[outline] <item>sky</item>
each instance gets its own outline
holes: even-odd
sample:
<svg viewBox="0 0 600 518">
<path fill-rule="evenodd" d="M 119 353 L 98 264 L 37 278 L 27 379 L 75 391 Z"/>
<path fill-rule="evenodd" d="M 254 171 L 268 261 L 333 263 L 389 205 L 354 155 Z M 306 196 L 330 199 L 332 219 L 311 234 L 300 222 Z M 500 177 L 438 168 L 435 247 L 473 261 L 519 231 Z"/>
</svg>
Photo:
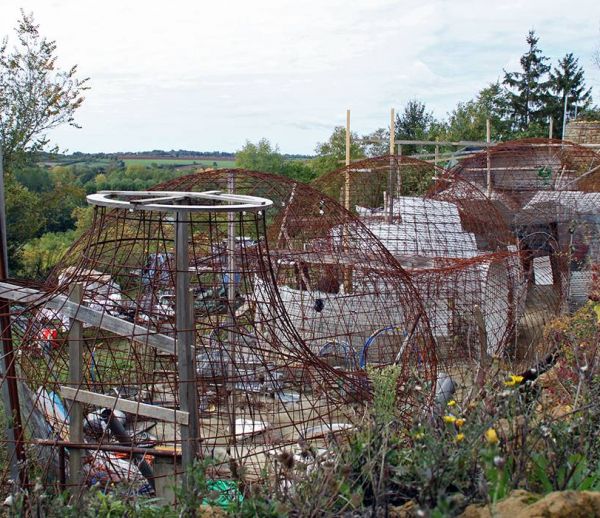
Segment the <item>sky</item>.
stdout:
<svg viewBox="0 0 600 518">
<path fill-rule="evenodd" d="M 236 151 L 248 140 L 268 139 L 284 153 L 312 153 L 317 143 L 327 139 L 336 125 L 345 125 L 346 109 L 351 109 L 351 128 L 362 135 L 389 124 L 390 107 L 400 111 L 409 99 L 420 99 L 439 117 L 445 117 L 459 102 L 473 98 L 480 89 L 502 77 L 502 70 L 514 71 L 519 69 L 519 57 L 526 51 L 526 33 L 533 28 L 540 38 L 539 47 L 554 61 L 570 51 L 578 57 L 600 105 L 600 71 L 593 63 L 592 56 L 600 44 L 600 2 L 596 0 L 507 0 L 493 1 L 400 0 L 265 0 L 243 1 L 172 0 L 168 2 L 152 0 L 0 0 L 0 36 L 12 39 L 21 8 L 33 13 L 43 35 L 57 42 L 58 65 L 64 68 L 77 64 L 81 77 L 90 77 L 86 100 L 75 117 L 82 129 L 60 127 L 49 134 L 53 143 L 70 152 L 111 152 L 179 149 Z"/>
</svg>

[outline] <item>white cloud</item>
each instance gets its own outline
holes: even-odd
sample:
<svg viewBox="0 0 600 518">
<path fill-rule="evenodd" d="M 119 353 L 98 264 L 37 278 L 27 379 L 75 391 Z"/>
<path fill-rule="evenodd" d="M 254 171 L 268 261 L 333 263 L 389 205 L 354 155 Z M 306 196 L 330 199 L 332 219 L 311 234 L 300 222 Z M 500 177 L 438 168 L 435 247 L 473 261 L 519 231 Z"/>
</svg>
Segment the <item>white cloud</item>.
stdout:
<svg viewBox="0 0 600 518">
<path fill-rule="evenodd" d="M 43 33 L 57 42 L 60 61 L 65 67 L 78 62 L 82 75 L 91 77 L 91 88 L 77 118 L 84 129 L 60 128 L 51 135 L 61 146 L 83 151 L 167 148 L 235 150 L 247 139 L 269 138 L 285 152 L 312 152 L 317 141 L 326 139 L 334 125 L 344 124 L 346 108 L 352 108 L 352 126 L 363 133 L 388 124 L 389 106 L 400 108 L 412 96 L 423 100 L 441 117 L 459 101 L 473 97 L 480 88 L 501 76 L 503 68 L 514 69 L 525 46 L 524 38 L 529 28 L 536 28 L 544 54 L 556 58 L 573 51 L 587 70 L 589 84 L 598 84 L 599 73 L 591 71 L 590 55 L 598 43 L 600 15 L 595 0 L 581 0 L 574 10 L 557 0 L 502 1 L 493 3 L 470 0 L 425 0 L 421 2 L 382 0 L 359 1 L 273 0 L 215 2 L 180 0 L 169 3 L 137 0 L 100 2 L 25 0 L 2 0 L 0 7 L 0 34 L 9 34 L 19 15 L 19 6 L 34 13 Z"/>
</svg>

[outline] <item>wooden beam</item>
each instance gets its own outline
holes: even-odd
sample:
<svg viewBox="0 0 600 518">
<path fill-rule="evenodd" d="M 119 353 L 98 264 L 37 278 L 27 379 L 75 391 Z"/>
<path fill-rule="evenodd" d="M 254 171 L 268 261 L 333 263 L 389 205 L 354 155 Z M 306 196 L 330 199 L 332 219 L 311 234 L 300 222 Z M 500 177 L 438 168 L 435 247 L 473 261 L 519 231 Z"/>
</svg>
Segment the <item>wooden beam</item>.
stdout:
<svg viewBox="0 0 600 518">
<path fill-rule="evenodd" d="M 73 388 L 61 385 L 60 390 L 61 396 L 65 399 L 99 407 L 114 409 L 120 410 L 127 413 L 168 422 L 174 422 L 181 425 L 188 425 L 189 419 L 189 413 L 183 411 L 170 409 L 154 405 L 142 403 L 126 399 L 101 394 L 85 390 Z"/>
<path fill-rule="evenodd" d="M 348 108 L 346 115 L 346 155 L 345 157 L 346 165 L 350 165 L 351 153 L 351 148 L 350 125 L 350 111 Z"/>
<path fill-rule="evenodd" d="M 64 295 L 56 295 L 43 303 L 45 307 L 52 309 L 70 318 L 143 344 L 147 344 L 161 351 L 171 354 L 175 354 L 175 339 L 158 333 L 153 329 L 131 323 L 115 316 L 80 305 L 68 300 Z M 17 303 L 26 304 L 42 303 L 42 298 L 47 295 L 40 291 L 28 288 L 24 288 L 8 283 L 0 282 L 0 298 L 4 298 Z"/>
<path fill-rule="evenodd" d="M 394 155 L 395 153 L 395 112 L 394 108 L 391 108 L 390 123 L 390 144 L 389 149 L 390 155 Z"/>
<path fill-rule="evenodd" d="M 491 142 L 491 127 L 490 120 L 489 117 L 486 121 L 486 141 L 488 145 L 486 149 L 486 166 L 487 170 L 486 174 L 487 186 L 487 197 L 491 199 L 492 191 L 492 187 L 491 164 L 490 150 L 489 146 Z"/>
</svg>

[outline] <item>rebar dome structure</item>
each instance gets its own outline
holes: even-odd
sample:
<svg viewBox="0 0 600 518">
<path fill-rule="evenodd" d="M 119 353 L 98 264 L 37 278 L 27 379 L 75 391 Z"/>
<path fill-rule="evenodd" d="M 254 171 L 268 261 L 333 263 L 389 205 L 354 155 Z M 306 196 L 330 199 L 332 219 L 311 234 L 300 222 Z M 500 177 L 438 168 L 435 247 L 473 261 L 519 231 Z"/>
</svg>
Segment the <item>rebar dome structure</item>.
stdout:
<svg viewBox="0 0 600 518">
<path fill-rule="evenodd" d="M 496 205 L 489 200 L 476 185 L 451 175 L 429 163 L 403 157 L 387 156 L 359 161 L 317 179 L 313 184 L 324 192 L 338 192 L 342 201 L 380 241 L 405 269 L 424 302 L 430 325 L 435 338 L 440 367 L 459 375 L 466 386 L 472 381 L 474 364 L 484 355 L 510 357 L 517 344 L 517 331 L 523 316 L 526 289 L 517 241 Z"/>
<path fill-rule="evenodd" d="M 326 196 L 305 185 L 271 175 L 235 170 L 221 170 L 180 177 L 149 192 L 100 193 L 89 198 L 95 206 L 92 227 L 69 251 L 41 291 L 2 284 L 0 295 L 20 304 L 11 314 L 21 398 L 21 417 L 28 436 L 19 437 L 28 463 L 20 469 L 42 474 L 44 480 L 81 487 L 94 483 L 116 483 L 163 495 L 194 458 L 215 457 L 214 479 L 258 479 L 283 447 L 322 449 L 339 434 L 352 428 L 368 406 L 369 388 L 364 365 L 398 363 L 403 369 L 397 386 L 400 411 L 409 420 L 416 410 L 411 390 L 414 383 L 435 389 L 436 358 L 427 317 L 418 294 L 403 269 L 359 220 Z"/>
<path fill-rule="evenodd" d="M 561 140 L 539 139 L 523 139 L 496 145 L 463 160 L 453 168 L 452 173 L 477 184 L 489 198 L 502 206 L 507 224 L 518 237 L 524 256 L 525 268 L 530 286 L 551 290 L 557 309 L 564 310 L 568 301 L 573 308 L 586 300 L 591 282 L 591 267 L 600 260 L 597 237 L 600 229 L 597 216 L 600 205 L 600 156 L 589 148 Z"/>
<path fill-rule="evenodd" d="M 427 320 L 423 315 L 422 302 L 404 270 L 381 244 L 358 219 L 333 200 L 308 185 L 272 174 L 240 170 L 215 170 L 179 178 L 165 184 L 161 188 L 189 190 L 222 189 L 231 175 L 235 177 L 236 192 L 267 197 L 274 202 L 267 224 L 267 234 L 270 245 L 269 253 L 274 265 L 275 279 L 286 313 L 301 337 L 317 355 L 334 356 L 328 361 L 336 363 L 335 357 L 345 350 L 344 359 L 337 367 L 356 368 L 367 363 L 382 364 L 394 362 L 408 332 L 412 341 L 421 343 L 422 353 L 406 357 L 417 360 L 420 369 L 434 368 L 435 361 L 431 356 L 431 338 Z M 374 332 L 388 329 L 379 339 L 369 341 Z M 433 373 L 425 370 L 418 375 L 424 379 L 430 379 Z"/>
</svg>

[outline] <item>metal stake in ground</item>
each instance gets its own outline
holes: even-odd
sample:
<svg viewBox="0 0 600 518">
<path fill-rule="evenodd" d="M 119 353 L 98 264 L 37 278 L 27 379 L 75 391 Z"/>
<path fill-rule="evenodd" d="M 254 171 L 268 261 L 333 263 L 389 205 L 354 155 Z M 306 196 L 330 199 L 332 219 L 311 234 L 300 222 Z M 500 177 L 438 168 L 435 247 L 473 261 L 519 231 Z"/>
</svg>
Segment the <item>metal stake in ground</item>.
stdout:
<svg viewBox="0 0 600 518">
<path fill-rule="evenodd" d="M 197 454 L 198 426 L 198 407 L 197 402 L 193 351 L 195 339 L 195 326 L 193 313 L 190 309 L 193 304 L 193 299 L 190 295 L 188 248 L 190 220 L 191 214 L 186 211 L 177 211 L 176 216 L 176 233 L 175 238 L 176 260 L 176 311 L 177 349 L 177 361 L 179 380 L 179 387 L 180 409 L 189 413 L 188 425 L 180 425 L 180 433 L 182 452 L 182 464 L 185 472 L 184 477 L 184 487 L 190 484 L 188 471 L 192 466 Z"/>
</svg>

